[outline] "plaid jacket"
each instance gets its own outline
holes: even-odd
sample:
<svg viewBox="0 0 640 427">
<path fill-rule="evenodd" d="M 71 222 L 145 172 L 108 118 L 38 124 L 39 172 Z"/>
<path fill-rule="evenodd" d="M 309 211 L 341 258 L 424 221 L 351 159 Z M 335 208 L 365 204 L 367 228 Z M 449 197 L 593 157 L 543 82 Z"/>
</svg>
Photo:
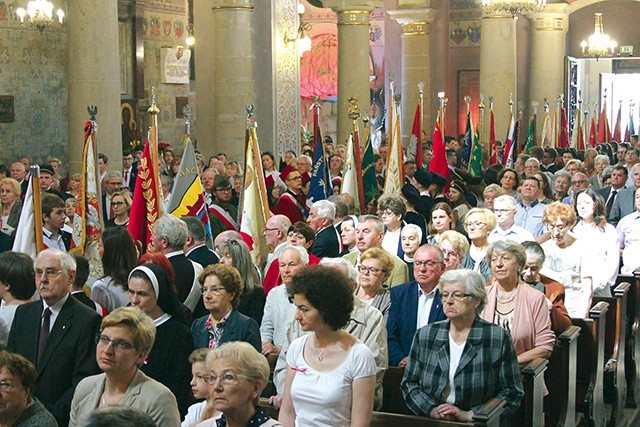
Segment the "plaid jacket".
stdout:
<svg viewBox="0 0 640 427">
<path fill-rule="evenodd" d="M 510 337 L 506 331 L 498 326 L 476 318 L 471 328 L 454 378 L 456 406 L 463 410 L 475 410 L 493 397 L 499 397 L 506 401 L 504 416 L 513 413 L 519 406 L 524 393 L 516 354 Z M 446 395 L 444 394 L 449 382 L 449 321 L 445 320 L 428 325 L 418 330 L 414 338 L 401 387 L 407 405 L 416 415 L 428 415 L 435 406 L 445 403 Z"/>
</svg>

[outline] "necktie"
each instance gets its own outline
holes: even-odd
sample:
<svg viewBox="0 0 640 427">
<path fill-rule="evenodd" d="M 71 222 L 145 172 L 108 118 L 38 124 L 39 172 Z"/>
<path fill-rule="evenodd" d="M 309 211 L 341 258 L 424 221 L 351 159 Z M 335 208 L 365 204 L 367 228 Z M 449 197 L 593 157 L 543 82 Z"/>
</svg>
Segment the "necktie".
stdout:
<svg viewBox="0 0 640 427">
<path fill-rule="evenodd" d="M 41 358 L 49 336 L 51 312 L 50 308 L 46 308 L 43 314 L 43 318 L 42 325 L 40 330 L 38 350 L 38 363 Z"/>
<path fill-rule="evenodd" d="M 127 170 L 125 170 L 124 181 L 124 185 L 127 186 L 129 185 L 129 171 Z"/>
<path fill-rule="evenodd" d="M 610 212 L 614 202 L 614 200 L 617 194 L 617 190 L 612 189 L 611 192 L 611 194 L 608 201 L 607 200 L 606 209 L 606 216 L 609 217 Z"/>
</svg>

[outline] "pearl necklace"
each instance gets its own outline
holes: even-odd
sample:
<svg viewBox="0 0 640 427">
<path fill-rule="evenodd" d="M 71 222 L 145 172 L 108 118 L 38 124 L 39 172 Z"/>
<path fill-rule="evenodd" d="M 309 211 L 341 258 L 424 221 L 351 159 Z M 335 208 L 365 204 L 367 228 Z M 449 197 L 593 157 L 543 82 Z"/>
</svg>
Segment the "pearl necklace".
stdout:
<svg viewBox="0 0 640 427">
<path fill-rule="evenodd" d="M 498 303 L 505 304 L 509 303 L 515 300 L 516 297 L 518 292 L 518 288 L 516 286 L 516 289 L 510 293 L 508 297 L 504 299 L 501 299 L 499 290 L 496 293 L 496 298 L 498 302 Z"/>
</svg>

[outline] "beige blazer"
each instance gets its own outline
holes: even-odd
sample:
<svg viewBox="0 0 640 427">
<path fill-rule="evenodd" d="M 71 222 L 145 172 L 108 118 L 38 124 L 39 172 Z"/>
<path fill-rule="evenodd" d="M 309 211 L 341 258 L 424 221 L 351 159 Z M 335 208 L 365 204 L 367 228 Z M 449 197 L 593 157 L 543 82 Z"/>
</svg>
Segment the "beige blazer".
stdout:
<svg viewBox="0 0 640 427">
<path fill-rule="evenodd" d="M 137 409 L 149 415 L 158 426 L 175 427 L 180 426 L 180 418 L 175 397 L 167 387 L 138 371 L 133 379 L 119 405 Z M 70 427 L 85 425 L 86 418 L 99 406 L 100 399 L 104 391 L 106 377 L 104 373 L 84 378 L 77 386 L 71 404 Z"/>
</svg>

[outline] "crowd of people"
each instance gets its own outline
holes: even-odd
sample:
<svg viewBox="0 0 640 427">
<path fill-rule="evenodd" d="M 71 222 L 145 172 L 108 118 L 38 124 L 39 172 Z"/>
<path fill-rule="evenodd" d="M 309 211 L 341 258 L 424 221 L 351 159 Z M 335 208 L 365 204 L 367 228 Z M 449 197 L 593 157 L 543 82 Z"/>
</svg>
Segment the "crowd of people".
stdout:
<svg viewBox="0 0 640 427">
<path fill-rule="evenodd" d="M 388 366 L 405 368 L 401 388 L 408 408 L 417 415 L 446 420 L 471 421 L 479 406 L 496 396 L 506 401 L 504 416 L 516 415 L 523 395 L 519 369 L 535 359 L 550 357 L 556 338 L 577 318 L 587 318 L 593 296 L 609 296 L 617 275 L 640 273 L 640 167 L 637 135 L 630 142 L 601 144 L 585 151 L 536 147 L 519 155 L 511 167 L 503 167 L 501 144 L 496 162 L 478 179 L 459 166 L 461 138 L 445 138 L 450 179 L 428 170 L 433 148 L 425 143 L 420 166 L 409 158 L 405 162 L 406 181 L 399 193 L 383 193 L 388 147 L 380 147 L 375 157 L 379 192 L 361 211 L 352 195 L 339 192 L 346 147 L 327 138 L 323 142 L 335 194 L 323 201 L 308 198 L 314 147 L 304 143 L 300 156 L 289 150 L 278 163 L 270 151 L 261 155 L 271 214 L 262 233 L 268 249 L 259 265 L 239 231 L 238 205 L 243 187 L 242 167 L 222 153 L 206 161 L 196 154 L 213 236 L 210 244 L 200 219 L 162 215 L 155 223 L 149 253 L 127 231 L 140 149 L 123 152 L 122 166 L 112 167 L 105 155 L 98 155 L 104 229 L 99 242 L 100 276 L 90 281 L 90 266 L 86 257 L 69 253 L 70 233 L 81 182 L 79 174 L 64 175 L 58 158 L 40 166 L 44 250 L 35 257 L 11 251 L 29 178 L 29 160 L 23 159 L 0 169 L 0 271 L 0 395 L 7 404 L 0 407 L 1 425 L 84 426 L 97 416 L 139 420 L 136 425 L 179 426 L 366 426 L 383 403 L 382 379 Z M 169 202 L 173 180 L 179 172 L 180 157 L 169 147 L 162 152 L 160 170 L 164 201 Z M 263 396 L 279 410 L 279 420 L 271 419 L 258 403 Z M 264 394 L 271 374 L 268 359 L 275 361 L 272 380 L 276 393 Z"/>
</svg>

